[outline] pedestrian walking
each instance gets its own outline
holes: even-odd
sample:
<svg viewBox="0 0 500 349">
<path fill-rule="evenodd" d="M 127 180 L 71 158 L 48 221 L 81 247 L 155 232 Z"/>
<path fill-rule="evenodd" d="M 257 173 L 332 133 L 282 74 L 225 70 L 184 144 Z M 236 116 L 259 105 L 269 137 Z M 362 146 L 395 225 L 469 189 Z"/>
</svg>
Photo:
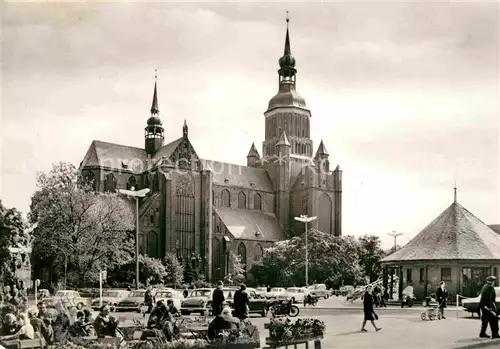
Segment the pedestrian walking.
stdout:
<svg viewBox="0 0 500 349">
<path fill-rule="evenodd" d="M 146 314 L 147 313 L 151 313 L 154 303 L 154 299 L 151 286 L 148 286 L 148 287 L 145 293 L 144 303 L 146 304 L 147 308 Z"/>
<path fill-rule="evenodd" d="M 448 296 L 448 292 L 444 281 L 441 281 L 440 286 L 436 291 L 436 299 L 438 303 L 439 310 L 442 319 L 445 319 L 444 313 L 444 309 L 447 305 L 446 304 Z"/>
<path fill-rule="evenodd" d="M 484 338 L 489 338 L 491 337 L 485 333 L 489 324 L 491 332 L 492 333 L 491 338 L 500 338 L 499 333 L 498 312 L 496 306 L 496 293 L 493 285 L 495 284 L 496 277 L 490 275 L 486 280 L 486 284 L 482 287 L 480 298 L 479 307 L 481 315 L 481 328 L 479 337 Z"/>
<path fill-rule="evenodd" d="M 241 320 L 248 318 L 249 312 L 249 297 L 247 292 L 246 291 L 246 285 L 242 284 L 241 283 L 240 288 L 240 289 L 235 292 L 234 295 L 233 299 L 234 311 L 234 316 Z"/>
<path fill-rule="evenodd" d="M 212 312 L 214 316 L 217 316 L 221 314 L 223 309 L 223 304 L 225 300 L 224 294 L 222 290 L 223 286 L 223 282 L 218 280 L 217 284 L 217 288 L 213 291 L 212 298 Z"/>
<path fill-rule="evenodd" d="M 364 319 L 362 325 L 361 332 L 368 332 L 365 328 L 367 320 L 368 321 L 370 321 L 377 332 L 382 329 L 381 328 L 376 326 L 375 322 L 375 318 L 379 319 L 378 318 L 374 311 L 373 305 L 373 301 L 372 290 L 371 286 L 367 286 L 366 291 L 364 295 L 363 300 Z"/>
</svg>

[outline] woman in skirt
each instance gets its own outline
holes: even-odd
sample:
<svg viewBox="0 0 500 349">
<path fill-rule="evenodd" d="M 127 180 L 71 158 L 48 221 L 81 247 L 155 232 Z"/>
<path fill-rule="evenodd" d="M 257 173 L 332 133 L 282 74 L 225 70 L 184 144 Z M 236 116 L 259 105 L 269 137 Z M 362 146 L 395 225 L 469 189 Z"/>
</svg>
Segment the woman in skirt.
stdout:
<svg viewBox="0 0 500 349">
<path fill-rule="evenodd" d="M 368 332 L 365 328 L 366 322 L 370 320 L 372 324 L 376 331 L 378 331 L 382 329 L 378 327 L 377 327 L 374 321 L 375 320 L 374 316 L 376 316 L 374 312 L 373 303 L 372 289 L 371 286 L 367 286 L 366 289 L 363 300 L 364 318 L 362 325 L 361 332 Z"/>
</svg>

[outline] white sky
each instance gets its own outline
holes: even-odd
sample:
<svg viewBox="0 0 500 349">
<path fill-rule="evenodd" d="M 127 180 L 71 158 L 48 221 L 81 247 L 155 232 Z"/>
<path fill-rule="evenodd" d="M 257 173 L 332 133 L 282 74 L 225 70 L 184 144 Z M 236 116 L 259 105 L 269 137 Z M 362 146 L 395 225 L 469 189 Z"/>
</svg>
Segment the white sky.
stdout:
<svg viewBox="0 0 500 349">
<path fill-rule="evenodd" d="M 452 202 L 455 173 L 459 190 L 458 201 L 487 224 L 500 223 L 499 187 L 498 3 L 253 3 L 96 3 L 3 4 L 2 103 L 2 140 L 1 197 L 5 204 L 28 212 L 37 170 L 47 171 L 54 161 L 67 160 L 78 166 L 92 140 L 97 139 L 141 147 L 152 95 L 154 70 L 158 69 L 160 114 L 166 128 L 167 142 L 180 137 L 184 117 L 188 120 L 190 138 L 201 158 L 244 164 L 251 143 L 255 141 L 260 153 L 264 132 L 264 111 L 277 90 L 277 60 L 282 55 L 285 35 L 284 11 L 289 10 L 292 53 L 297 59 L 298 91 L 304 96 L 313 115 L 311 125 L 315 147 L 324 139 L 333 168 L 339 163 L 343 171 L 343 233 L 353 235 L 378 234 L 388 247 L 393 241 L 386 233 L 394 230 L 405 234 L 397 241 L 405 244 Z"/>
</svg>

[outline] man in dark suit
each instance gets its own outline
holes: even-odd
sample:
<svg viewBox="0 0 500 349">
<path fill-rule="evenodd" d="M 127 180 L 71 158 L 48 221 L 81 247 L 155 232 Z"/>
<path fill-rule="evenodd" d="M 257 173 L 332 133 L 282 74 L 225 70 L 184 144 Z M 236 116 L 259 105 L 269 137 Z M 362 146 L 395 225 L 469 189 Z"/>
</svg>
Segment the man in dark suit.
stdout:
<svg viewBox="0 0 500 349">
<path fill-rule="evenodd" d="M 436 299 L 439 305 L 439 309 L 441 316 L 442 319 L 445 319 L 444 312 L 444 308 L 446 308 L 446 304 L 448 296 L 448 292 L 444 281 L 441 281 L 440 286 L 436 291 Z"/>
<path fill-rule="evenodd" d="M 213 291 L 212 298 L 212 314 L 215 316 L 222 314 L 223 304 L 225 300 L 224 294 L 222 289 L 223 287 L 223 282 L 218 280 L 217 284 L 217 288 Z"/>
<path fill-rule="evenodd" d="M 500 338 L 499 333 L 498 317 L 498 312 L 496 306 L 496 294 L 494 286 L 493 286 L 497 277 L 489 276 L 486 280 L 486 284 L 482 287 L 480 298 L 479 307 L 481 315 L 481 323 L 480 338 L 487 338 L 491 337 L 486 334 L 487 327 L 489 323 L 492 334 L 492 338 Z"/>
<path fill-rule="evenodd" d="M 234 295 L 233 299 L 234 311 L 234 316 L 241 320 L 248 318 L 249 312 L 249 297 L 247 292 L 246 291 L 246 287 L 243 283 L 240 287 L 240 290 L 237 290 Z"/>
</svg>

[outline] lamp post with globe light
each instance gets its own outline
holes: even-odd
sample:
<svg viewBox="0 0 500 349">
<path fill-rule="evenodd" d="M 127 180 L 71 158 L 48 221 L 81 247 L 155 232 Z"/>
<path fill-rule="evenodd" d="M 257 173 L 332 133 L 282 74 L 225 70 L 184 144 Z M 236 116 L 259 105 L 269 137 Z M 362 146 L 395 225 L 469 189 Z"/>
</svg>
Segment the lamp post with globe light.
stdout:
<svg viewBox="0 0 500 349">
<path fill-rule="evenodd" d="M 312 217 L 308 217 L 307 215 L 301 215 L 298 217 L 294 217 L 295 220 L 305 223 L 305 285 L 307 288 L 308 284 L 308 223 L 315 221 L 317 218 L 316 216 Z"/>
<path fill-rule="evenodd" d="M 133 186 L 130 190 L 119 189 L 119 193 L 129 197 L 135 198 L 136 208 L 136 234 L 135 238 L 136 246 L 135 256 L 136 262 L 136 289 L 140 289 L 139 280 L 139 224 L 140 226 L 139 217 L 139 199 L 145 197 L 149 193 L 150 189 L 146 188 L 141 190 L 135 191 Z"/>
</svg>

